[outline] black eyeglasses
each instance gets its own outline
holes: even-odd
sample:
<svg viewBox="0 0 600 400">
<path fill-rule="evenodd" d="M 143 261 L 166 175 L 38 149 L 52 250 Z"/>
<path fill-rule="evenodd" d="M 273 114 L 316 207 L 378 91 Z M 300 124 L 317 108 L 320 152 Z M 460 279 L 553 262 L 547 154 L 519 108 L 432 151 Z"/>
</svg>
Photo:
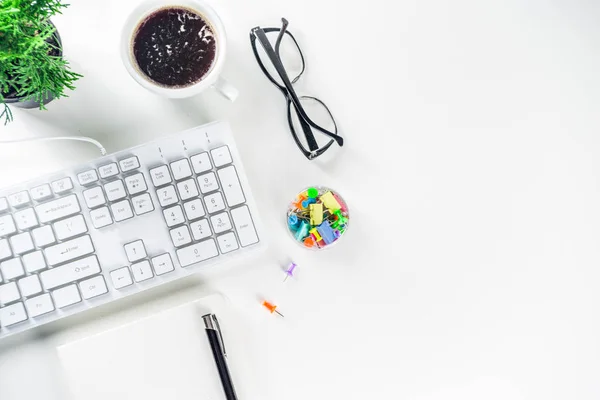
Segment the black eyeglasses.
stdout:
<svg viewBox="0 0 600 400">
<path fill-rule="evenodd" d="M 282 28 L 253 28 L 250 33 L 250 39 L 253 52 L 262 71 L 273 84 L 278 87 L 286 98 L 288 111 L 287 115 L 289 125 L 294 141 L 305 156 L 311 160 L 321 155 L 335 143 L 343 147 L 344 139 L 338 135 L 337 125 L 328 107 L 318 98 L 310 96 L 298 96 L 293 87 L 305 71 L 304 57 L 294 36 L 287 30 L 288 21 L 282 17 Z M 321 146 L 314 134 L 313 129 L 327 136 L 330 139 Z M 257 39 L 261 46 L 257 48 Z M 303 137 L 297 134 L 303 132 Z M 295 77 L 290 80 L 290 76 Z"/>
</svg>

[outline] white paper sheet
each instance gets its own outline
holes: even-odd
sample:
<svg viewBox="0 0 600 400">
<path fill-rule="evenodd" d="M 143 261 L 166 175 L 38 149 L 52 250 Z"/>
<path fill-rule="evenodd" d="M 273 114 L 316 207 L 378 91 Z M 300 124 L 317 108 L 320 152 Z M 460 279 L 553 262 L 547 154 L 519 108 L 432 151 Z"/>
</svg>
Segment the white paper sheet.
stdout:
<svg viewBox="0 0 600 400">
<path fill-rule="evenodd" d="M 59 347 L 58 352 L 69 385 L 73 400 L 166 400 L 218 400 L 225 399 L 201 317 L 206 309 L 194 303 L 189 303 L 132 323 Z"/>
</svg>

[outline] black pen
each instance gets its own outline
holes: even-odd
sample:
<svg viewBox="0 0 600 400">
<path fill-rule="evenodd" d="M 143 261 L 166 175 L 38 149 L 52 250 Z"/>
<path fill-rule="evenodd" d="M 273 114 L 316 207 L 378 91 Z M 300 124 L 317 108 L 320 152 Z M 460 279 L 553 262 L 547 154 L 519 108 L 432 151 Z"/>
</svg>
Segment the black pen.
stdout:
<svg viewBox="0 0 600 400">
<path fill-rule="evenodd" d="M 217 317 L 213 314 L 207 314 L 202 317 L 204 321 L 207 335 L 224 390 L 227 400 L 237 400 L 237 398 L 234 387 L 227 365 L 225 348 L 221 332 Z"/>
</svg>

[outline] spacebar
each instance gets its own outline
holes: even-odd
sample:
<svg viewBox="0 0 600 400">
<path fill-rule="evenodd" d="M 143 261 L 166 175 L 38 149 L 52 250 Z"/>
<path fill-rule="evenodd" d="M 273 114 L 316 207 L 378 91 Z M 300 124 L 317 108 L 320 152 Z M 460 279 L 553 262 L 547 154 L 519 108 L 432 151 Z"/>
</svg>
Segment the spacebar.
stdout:
<svg viewBox="0 0 600 400">
<path fill-rule="evenodd" d="M 205 241 L 177 250 L 177 255 L 180 263 L 182 267 L 186 267 L 195 263 L 199 262 L 215 257 L 219 254 L 215 243 L 214 239 L 210 239 Z"/>
</svg>

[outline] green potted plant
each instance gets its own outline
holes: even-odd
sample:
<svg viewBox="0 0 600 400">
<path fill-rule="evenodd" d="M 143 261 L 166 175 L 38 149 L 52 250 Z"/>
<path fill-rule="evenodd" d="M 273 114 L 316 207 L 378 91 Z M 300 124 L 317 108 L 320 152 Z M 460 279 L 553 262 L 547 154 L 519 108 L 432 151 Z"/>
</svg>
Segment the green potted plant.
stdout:
<svg viewBox="0 0 600 400">
<path fill-rule="evenodd" d="M 59 0 L 0 0 L 0 119 L 4 119 L 6 123 L 13 119 L 9 104 L 17 107 L 45 109 L 45 105 L 55 98 L 66 97 L 65 89 L 74 89 L 74 83 L 81 75 L 71 71 L 68 63 L 62 56 L 62 43 L 57 30 L 50 20 L 52 16 L 61 13 L 62 9 L 68 6 Z"/>
</svg>

